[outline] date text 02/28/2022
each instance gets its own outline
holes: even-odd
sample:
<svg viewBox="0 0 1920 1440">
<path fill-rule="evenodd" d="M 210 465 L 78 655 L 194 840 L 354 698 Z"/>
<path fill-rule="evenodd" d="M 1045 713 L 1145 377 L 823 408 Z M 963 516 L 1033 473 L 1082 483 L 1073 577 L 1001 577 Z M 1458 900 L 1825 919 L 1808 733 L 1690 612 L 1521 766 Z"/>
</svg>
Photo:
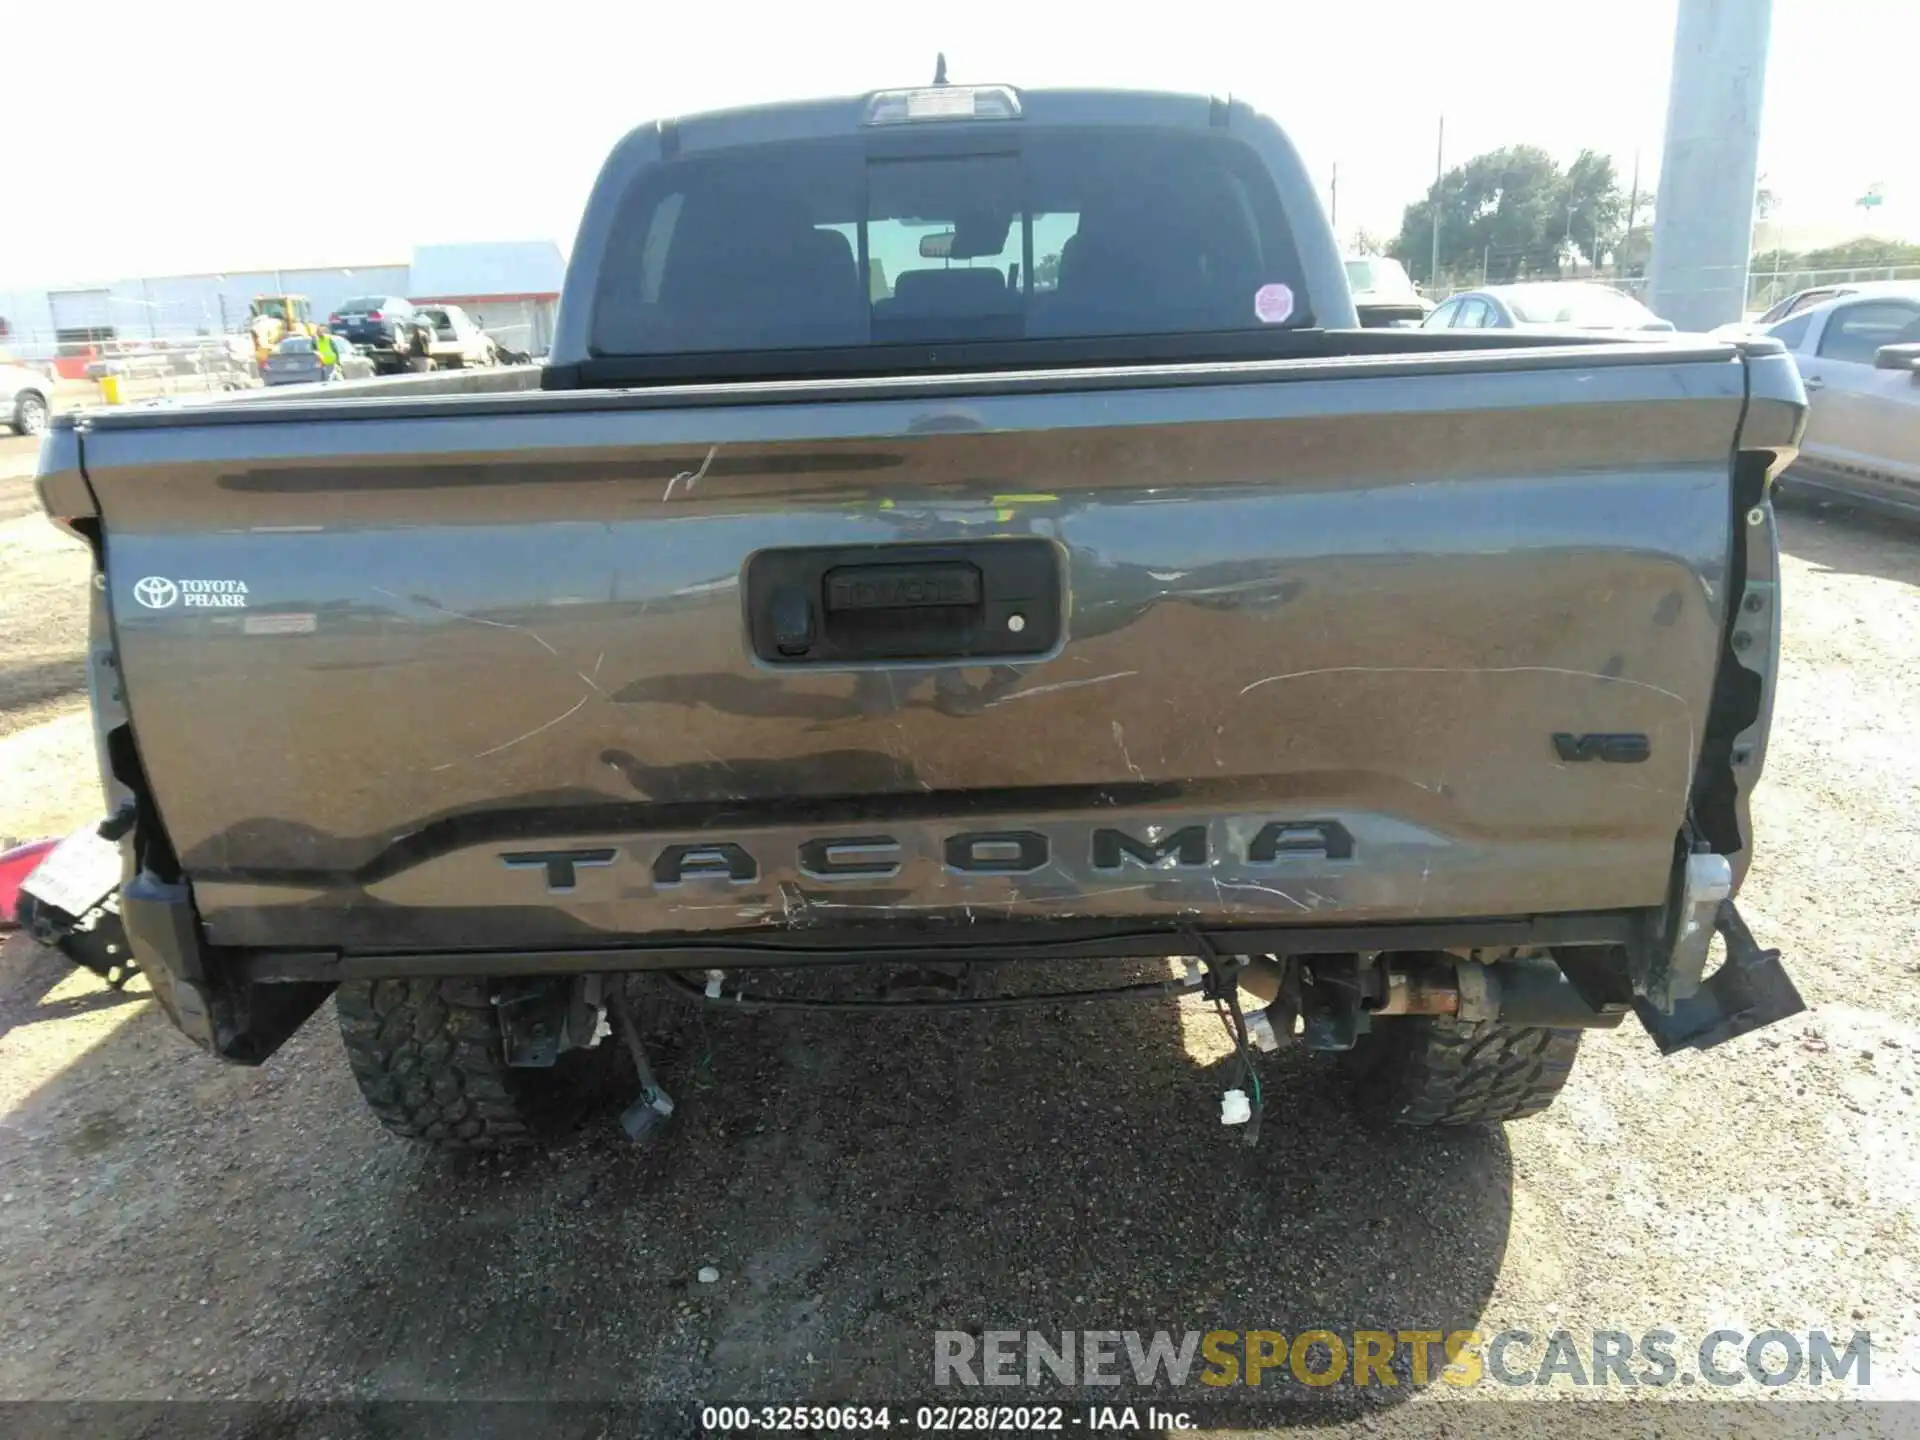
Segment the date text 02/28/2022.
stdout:
<svg viewBox="0 0 1920 1440">
<path fill-rule="evenodd" d="M 938 1434 L 1060 1433 L 1071 1429 L 1089 1433 L 1182 1431 L 1195 1428 L 1196 1422 L 1184 1411 L 1165 1411 L 1153 1406 L 1089 1406 L 1072 1409 L 1061 1405 L 949 1405 L 918 1406 L 911 1413 L 888 1406 L 705 1406 L 699 1414 L 701 1430 L 708 1433 L 893 1431 L 896 1425 L 905 1433 Z"/>
</svg>

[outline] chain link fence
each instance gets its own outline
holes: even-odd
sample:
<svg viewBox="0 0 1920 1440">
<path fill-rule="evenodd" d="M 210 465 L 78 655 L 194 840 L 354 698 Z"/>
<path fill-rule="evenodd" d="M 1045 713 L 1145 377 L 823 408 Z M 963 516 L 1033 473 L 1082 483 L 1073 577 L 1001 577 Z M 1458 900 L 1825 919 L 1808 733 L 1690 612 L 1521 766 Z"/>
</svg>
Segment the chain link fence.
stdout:
<svg viewBox="0 0 1920 1440">
<path fill-rule="evenodd" d="M 1920 285 L 1920 264 L 1895 262 L 1819 268 L 1776 266 L 1772 255 L 1760 255 L 1747 271 L 1746 310 L 1753 315 L 1800 291 L 1826 286 L 1875 281 L 1910 281 Z M 1623 271 L 1610 267 L 1568 266 L 1557 272 L 1549 266 L 1523 269 L 1518 280 L 1506 278 L 1516 267 L 1496 267 L 1484 260 L 1482 265 L 1442 272 L 1437 284 L 1421 288 L 1436 303 L 1453 294 L 1495 284 L 1570 280 L 1602 283 L 1644 301 L 1648 283 L 1644 270 Z"/>
</svg>

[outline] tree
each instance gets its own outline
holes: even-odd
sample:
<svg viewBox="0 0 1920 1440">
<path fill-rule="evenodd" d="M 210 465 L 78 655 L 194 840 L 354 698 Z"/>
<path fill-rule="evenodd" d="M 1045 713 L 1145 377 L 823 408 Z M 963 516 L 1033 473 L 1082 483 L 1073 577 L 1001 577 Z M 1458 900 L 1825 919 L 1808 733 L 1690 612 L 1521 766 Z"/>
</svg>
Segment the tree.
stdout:
<svg viewBox="0 0 1920 1440">
<path fill-rule="evenodd" d="M 1491 283 L 1558 274 L 1570 247 L 1595 262 L 1613 248 L 1623 229 L 1627 202 L 1610 157 L 1584 150 L 1565 173 L 1543 149 L 1519 144 L 1480 155 L 1445 173 L 1424 199 L 1406 207 L 1400 230 L 1389 250 L 1418 279 L 1431 282 L 1434 209 L 1439 208 L 1439 259 L 1441 272 L 1485 277 Z"/>
<path fill-rule="evenodd" d="M 1482 154 L 1445 173 L 1422 201 L 1406 207 L 1401 227 L 1391 252 L 1418 278 L 1432 280 L 1430 260 L 1436 202 L 1439 216 L 1439 255 L 1441 271 L 1487 271 L 1489 280 L 1509 280 L 1542 268 L 1558 268 L 1548 238 L 1560 191 L 1561 175 L 1553 159 L 1537 147 L 1520 145 Z"/>
<path fill-rule="evenodd" d="M 1612 252 L 1614 272 L 1618 277 L 1643 277 L 1650 263 L 1652 247 L 1652 228 L 1650 223 L 1637 223 L 1614 243 Z"/>
<path fill-rule="evenodd" d="M 1362 256 L 1373 256 L 1389 254 L 1389 244 L 1379 236 L 1363 227 L 1354 231 L 1351 246 L 1351 253 Z"/>
<path fill-rule="evenodd" d="M 1566 211 L 1565 238 L 1572 247 L 1583 253 L 1590 265 L 1597 268 L 1623 231 L 1628 199 L 1621 187 L 1610 157 L 1584 149 L 1566 171 L 1562 188 L 1562 203 Z"/>
</svg>

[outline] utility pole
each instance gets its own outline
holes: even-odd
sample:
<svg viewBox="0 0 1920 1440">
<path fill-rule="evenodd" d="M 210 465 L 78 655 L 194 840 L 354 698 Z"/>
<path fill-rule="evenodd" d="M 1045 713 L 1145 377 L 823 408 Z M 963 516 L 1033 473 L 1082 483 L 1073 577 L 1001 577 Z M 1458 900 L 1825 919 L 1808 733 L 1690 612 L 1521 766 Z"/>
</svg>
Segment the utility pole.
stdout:
<svg viewBox="0 0 1920 1440">
<path fill-rule="evenodd" d="M 1651 309 L 1683 331 L 1702 331 L 1741 318 L 1745 307 L 1753 234 L 1759 139 L 1771 16 L 1771 0 L 1679 0 L 1647 298 Z"/>
<path fill-rule="evenodd" d="M 1625 261 L 1625 257 L 1637 216 L 1640 173 L 1640 149 L 1635 148 L 1629 196 L 1629 208 L 1625 230 L 1620 245 L 1615 252 L 1613 271 L 1616 278 L 1620 277 Z"/>
<path fill-rule="evenodd" d="M 1444 171 L 1444 113 L 1439 118 L 1436 154 L 1436 177 L 1434 186 L 1432 206 L 1432 237 L 1429 284 L 1436 285 L 1438 280 L 1441 190 L 1441 183 Z"/>
</svg>

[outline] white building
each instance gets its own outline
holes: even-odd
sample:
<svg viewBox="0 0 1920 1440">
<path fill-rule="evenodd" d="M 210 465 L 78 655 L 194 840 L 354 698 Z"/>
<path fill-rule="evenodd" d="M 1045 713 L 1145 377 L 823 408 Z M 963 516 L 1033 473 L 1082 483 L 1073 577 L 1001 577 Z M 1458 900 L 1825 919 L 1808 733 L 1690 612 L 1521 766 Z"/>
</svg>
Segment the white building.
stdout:
<svg viewBox="0 0 1920 1440">
<path fill-rule="evenodd" d="M 23 359 L 83 358 L 91 347 L 105 341 L 181 339 L 242 329 L 255 296 L 281 294 L 303 295 L 322 319 L 350 298 L 378 294 L 459 304 L 510 348 L 539 353 L 549 345 L 565 260 L 553 241 L 485 242 L 415 247 L 409 260 L 313 268 L 256 270 L 120 279 L 80 285 L 11 289 L 0 277 L 0 347 Z"/>
</svg>

